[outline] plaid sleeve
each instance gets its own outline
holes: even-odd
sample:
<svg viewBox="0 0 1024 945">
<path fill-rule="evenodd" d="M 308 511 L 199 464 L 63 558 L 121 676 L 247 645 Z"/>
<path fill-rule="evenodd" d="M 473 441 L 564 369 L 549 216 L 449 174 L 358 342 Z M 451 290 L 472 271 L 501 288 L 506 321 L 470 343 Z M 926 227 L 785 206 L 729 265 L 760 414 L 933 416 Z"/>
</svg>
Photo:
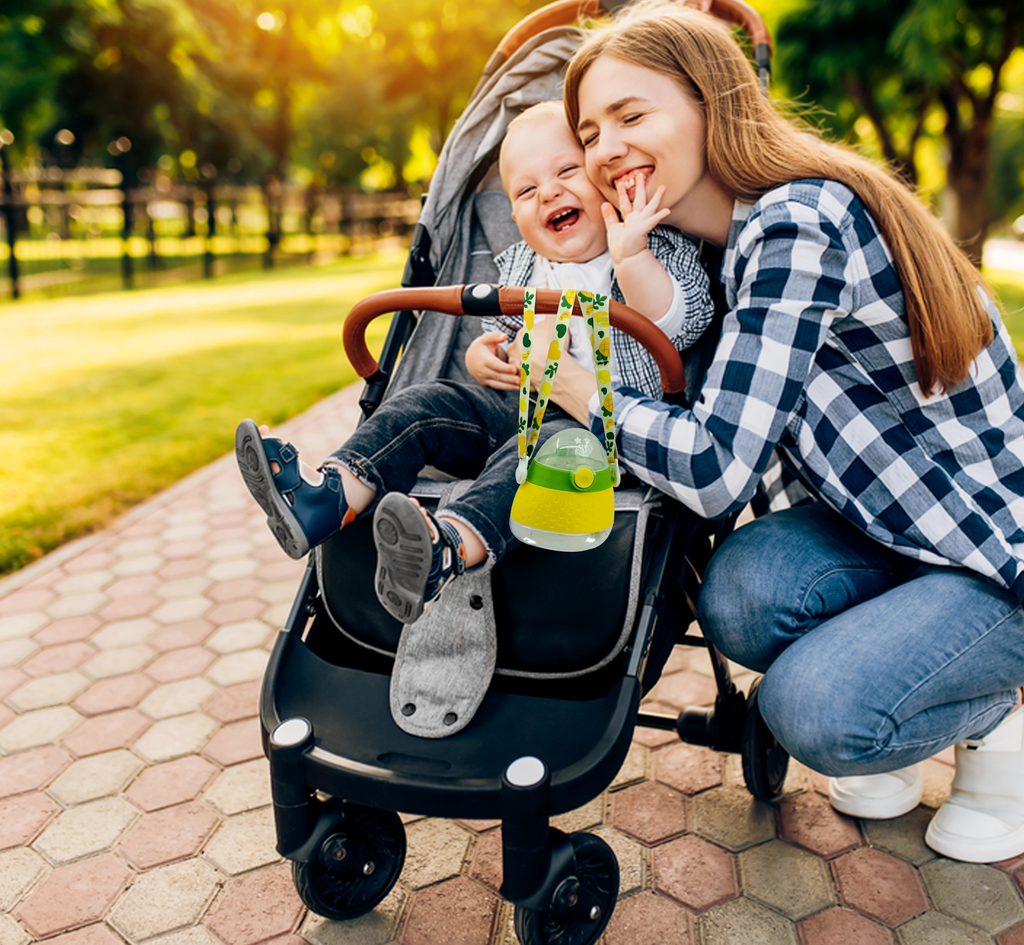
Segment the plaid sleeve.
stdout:
<svg viewBox="0 0 1024 945">
<path fill-rule="evenodd" d="M 494 261 L 498 271 L 499 285 L 526 286 L 531 278 L 536 254 L 525 242 L 521 241 L 514 244 L 496 257 Z M 482 332 L 497 330 L 505 332 L 510 342 L 524 324 L 521 316 L 486 316 L 481 319 Z"/>
<path fill-rule="evenodd" d="M 638 392 L 621 389 L 616 396 L 620 456 L 637 475 L 705 517 L 716 518 L 741 508 L 752 498 L 793 413 L 800 401 L 817 353 L 833 319 L 851 308 L 850 287 L 845 275 L 847 253 L 840 230 L 813 207 L 792 203 L 772 204 L 746 221 L 736 247 L 735 284 L 721 336 L 699 400 L 691 410 L 642 397 Z"/>
</svg>

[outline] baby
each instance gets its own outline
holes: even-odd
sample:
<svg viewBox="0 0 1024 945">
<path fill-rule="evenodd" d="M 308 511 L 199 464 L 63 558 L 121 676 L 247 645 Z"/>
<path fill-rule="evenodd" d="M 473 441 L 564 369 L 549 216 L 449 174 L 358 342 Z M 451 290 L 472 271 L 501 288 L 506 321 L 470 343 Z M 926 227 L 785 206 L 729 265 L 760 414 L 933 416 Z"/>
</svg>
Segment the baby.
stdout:
<svg viewBox="0 0 1024 945">
<path fill-rule="evenodd" d="M 508 520 L 516 490 L 517 440 L 509 431 L 518 401 L 519 369 L 509 361 L 501 345 L 521 327 L 522 318 L 492 320 L 466 353 L 466 364 L 478 385 L 441 380 L 410 386 L 388 398 L 317 471 L 299 460 L 297 451 L 248 419 L 236 431 L 236 454 L 243 477 L 284 551 L 296 558 L 375 505 L 373 529 L 378 558 L 374 588 L 381 603 L 399 622 L 413 623 L 446 585 L 470 567 L 500 559 L 514 544 Z M 674 230 L 655 227 L 666 211 L 658 209 L 661 189 L 648 201 L 642 176 L 619 184 L 622 218 L 603 198 L 584 172 L 582 147 L 569 128 L 560 103 L 545 103 L 528 109 L 510 124 L 498 159 L 501 177 L 523 239 L 496 259 L 503 284 L 582 289 L 612 295 L 653 320 L 680 349 L 694 343 L 713 316 L 707 281 L 694 244 Z M 612 332 L 618 382 L 660 397 L 659 375 L 650 354 L 625 334 Z M 407 496 L 427 464 L 474 484 L 435 515 Z M 580 424 L 551 404 L 546 414 L 540 442 L 555 431 Z M 590 366 L 589 340 L 585 330 L 571 331 L 569 353 Z"/>
</svg>

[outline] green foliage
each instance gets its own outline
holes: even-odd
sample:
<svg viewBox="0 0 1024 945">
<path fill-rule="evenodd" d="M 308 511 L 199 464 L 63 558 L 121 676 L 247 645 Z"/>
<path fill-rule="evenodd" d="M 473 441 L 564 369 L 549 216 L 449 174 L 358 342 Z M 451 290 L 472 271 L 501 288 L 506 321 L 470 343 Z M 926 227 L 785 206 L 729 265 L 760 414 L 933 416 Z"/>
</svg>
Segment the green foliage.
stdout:
<svg viewBox="0 0 1024 945">
<path fill-rule="evenodd" d="M 320 269 L 228 277 L 213 284 L 94 296 L 87 299 L 22 303 L 0 306 L 0 451 L 6 458 L 0 473 L 0 573 L 16 569 L 67 540 L 95 528 L 196 469 L 230 451 L 235 427 L 246 415 L 275 425 L 356 379 L 341 346 L 342 322 L 351 305 L 373 292 L 398 285 L 404 258 L 394 254 L 331 265 Z M 387 319 L 377 319 L 367 332 L 371 350 L 379 350 Z"/>
</svg>

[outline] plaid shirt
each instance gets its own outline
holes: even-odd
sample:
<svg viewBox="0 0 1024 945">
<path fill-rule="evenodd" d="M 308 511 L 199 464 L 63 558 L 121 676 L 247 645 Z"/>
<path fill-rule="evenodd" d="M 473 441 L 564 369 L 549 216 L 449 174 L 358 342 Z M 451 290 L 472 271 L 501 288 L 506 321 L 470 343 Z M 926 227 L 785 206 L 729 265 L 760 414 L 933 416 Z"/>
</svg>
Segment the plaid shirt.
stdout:
<svg viewBox="0 0 1024 945">
<path fill-rule="evenodd" d="M 989 303 L 996 338 L 972 363 L 969 378 L 950 391 L 924 398 L 916 382 L 901 284 L 873 219 L 853 192 L 836 182 L 806 179 L 773 190 L 752 206 L 736 203 L 720 276 L 730 310 L 699 400 L 691 410 L 654 402 L 626 389 L 615 394 L 620 454 L 631 471 L 711 519 L 740 508 L 753 497 L 776 446 L 790 470 L 817 496 L 881 544 L 924 562 L 967 567 L 1024 598 L 1024 399 L 1015 352 L 995 306 Z"/>
<path fill-rule="evenodd" d="M 654 255 L 681 289 L 686 315 L 678 332 L 671 340 L 678 350 L 684 350 L 695 343 L 711 322 L 714 311 L 709 292 L 708 277 L 701 263 L 696 245 L 677 230 L 666 227 L 655 227 L 648 236 L 648 245 Z M 619 375 L 619 382 L 660 400 L 662 393 L 659 370 L 653 357 L 644 347 L 623 332 L 613 331 L 612 336 L 612 362 Z M 513 245 L 495 258 L 501 285 L 530 286 L 537 254 L 524 241 Z M 523 325 L 522 317 L 502 316 L 482 319 L 484 331 L 499 329 L 506 332 L 510 339 Z M 625 302 L 618 283 L 613 274 L 610 297 L 619 302 Z M 599 287 L 581 286 L 577 288 L 595 290 Z"/>
</svg>

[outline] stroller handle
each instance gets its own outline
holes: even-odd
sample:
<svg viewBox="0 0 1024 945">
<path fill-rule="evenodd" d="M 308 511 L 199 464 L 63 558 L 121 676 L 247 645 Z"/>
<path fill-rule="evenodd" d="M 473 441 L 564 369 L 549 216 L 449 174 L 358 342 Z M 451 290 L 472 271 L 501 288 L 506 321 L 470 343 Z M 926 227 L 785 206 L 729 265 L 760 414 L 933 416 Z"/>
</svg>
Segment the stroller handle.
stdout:
<svg viewBox="0 0 1024 945">
<path fill-rule="evenodd" d="M 524 18 L 503 37 L 485 70 L 485 75 L 491 75 L 500 64 L 506 61 L 526 42 L 547 29 L 570 25 L 580 20 L 602 18 L 626 5 L 627 0 L 556 0 Z M 771 38 L 767 28 L 757 11 L 743 0 L 710 0 L 709 13 L 725 22 L 738 26 L 744 30 L 752 43 L 759 66 L 766 67 L 771 55 Z M 691 5 L 698 6 L 697 0 L 691 0 Z M 689 0 L 677 0 L 685 5 Z"/>
<path fill-rule="evenodd" d="M 370 322 L 381 315 L 402 310 L 427 310 L 453 315 L 523 315 L 525 288 L 477 284 L 434 287 L 401 288 L 382 291 L 369 296 L 358 303 L 350 310 L 343 327 L 343 342 L 347 357 L 360 376 L 371 380 L 379 371 L 378 363 L 366 346 L 365 331 Z M 649 320 L 624 304 L 610 301 L 610 322 L 612 326 L 628 334 L 650 351 L 660 371 L 662 390 L 668 394 L 677 394 L 685 389 L 684 371 L 679 353 L 660 329 Z M 554 289 L 542 289 L 537 292 L 535 311 L 539 314 L 554 314 L 558 312 L 562 292 Z"/>
</svg>

